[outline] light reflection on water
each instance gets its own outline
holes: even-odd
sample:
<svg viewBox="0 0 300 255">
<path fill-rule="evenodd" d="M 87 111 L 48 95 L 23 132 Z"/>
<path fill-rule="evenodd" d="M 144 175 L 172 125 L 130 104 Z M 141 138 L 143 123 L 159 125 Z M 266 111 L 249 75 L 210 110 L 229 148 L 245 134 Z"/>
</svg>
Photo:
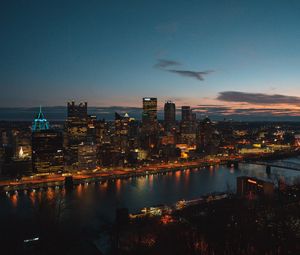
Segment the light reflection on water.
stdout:
<svg viewBox="0 0 300 255">
<path fill-rule="evenodd" d="M 113 220 L 116 207 L 127 207 L 131 211 L 136 211 L 143 207 L 160 204 L 172 204 L 181 199 L 193 199 L 214 191 L 225 191 L 229 188 L 235 190 L 237 176 L 246 175 L 270 180 L 275 182 L 279 178 L 283 178 L 288 182 L 292 182 L 295 177 L 300 176 L 300 172 L 272 168 L 272 174 L 268 177 L 263 166 L 244 164 L 240 164 L 239 169 L 229 168 L 225 166 L 219 166 L 195 169 L 187 169 L 183 171 L 170 172 L 166 174 L 152 175 L 134 178 L 122 179 L 94 184 L 94 183 L 76 185 L 72 191 L 67 191 L 61 188 L 49 188 L 45 190 L 30 191 L 19 194 L 12 194 L 8 196 L 4 196 L 0 198 L 0 215 L 8 215 L 12 212 L 19 216 L 27 212 L 30 216 L 30 211 L 36 207 L 45 199 L 49 202 L 59 200 L 61 196 L 67 204 L 69 216 L 78 217 L 83 221 L 88 221 L 101 217 Z M 292 159 L 296 161 L 300 162 L 300 159 Z"/>
</svg>

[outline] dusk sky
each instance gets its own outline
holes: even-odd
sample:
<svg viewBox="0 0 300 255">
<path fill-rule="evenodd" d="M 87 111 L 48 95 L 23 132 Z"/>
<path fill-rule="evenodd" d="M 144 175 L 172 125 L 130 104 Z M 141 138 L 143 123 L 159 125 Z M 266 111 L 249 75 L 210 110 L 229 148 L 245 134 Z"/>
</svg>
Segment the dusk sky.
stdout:
<svg viewBox="0 0 300 255">
<path fill-rule="evenodd" d="M 0 47 L 0 107 L 63 106 L 69 99 L 88 101 L 89 106 L 121 106 L 140 107 L 142 96 L 158 97 L 161 107 L 166 99 L 174 100 L 177 106 L 190 105 L 200 111 L 222 115 L 233 114 L 264 114 L 300 116 L 300 1 L 264 1 L 212 1 L 188 0 L 184 1 L 170 0 L 145 1 L 139 0 L 105 1 L 47 0 L 1 0 L 0 5 L 0 30 L 1 34 Z"/>
</svg>

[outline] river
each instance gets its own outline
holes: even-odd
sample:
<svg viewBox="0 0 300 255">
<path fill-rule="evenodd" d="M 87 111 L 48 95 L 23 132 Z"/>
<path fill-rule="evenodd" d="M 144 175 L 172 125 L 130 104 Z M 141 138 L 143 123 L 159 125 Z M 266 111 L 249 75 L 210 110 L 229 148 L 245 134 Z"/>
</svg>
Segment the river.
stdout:
<svg viewBox="0 0 300 255">
<path fill-rule="evenodd" d="M 3 222 L 7 219 L 14 219 L 32 222 L 42 201 L 49 203 L 52 201 L 58 201 L 63 204 L 62 215 L 62 219 L 74 219 L 74 221 L 86 228 L 99 226 L 100 224 L 113 221 L 115 216 L 115 210 L 119 207 L 127 207 L 130 212 L 135 212 L 143 207 L 161 204 L 165 204 L 170 205 L 181 199 L 194 199 L 206 194 L 214 192 L 235 191 L 236 187 L 236 177 L 244 175 L 275 181 L 281 176 L 289 183 L 291 183 L 300 176 L 300 172 L 289 170 L 272 168 L 272 172 L 270 176 L 266 175 L 265 167 L 251 164 L 240 164 L 238 169 L 230 168 L 226 166 L 219 166 L 195 169 L 190 169 L 163 174 L 109 181 L 102 183 L 87 183 L 76 186 L 73 191 L 67 192 L 62 188 L 49 188 L 46 190 L 38 190 L 32 192 L 4 195 L 0 197 L 0 218 Z M 287 160 L 300 164 L 300 158 L 291 158 Z"/>
</svg>

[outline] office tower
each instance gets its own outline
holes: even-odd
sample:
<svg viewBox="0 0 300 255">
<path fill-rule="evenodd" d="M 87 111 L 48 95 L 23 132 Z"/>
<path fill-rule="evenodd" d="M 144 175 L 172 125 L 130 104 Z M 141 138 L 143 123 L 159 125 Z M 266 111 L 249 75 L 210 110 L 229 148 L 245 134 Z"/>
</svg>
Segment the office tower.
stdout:
<svg viewBox="0 0 300 255">
<path fill-rule="evenodd" d="M 78 147 L 78 155 L 79 169 L 82 170 L 92 170 L 96 168 L 97 166 L 97 148 L 96 144 L 92 143 L 80 143 Z"/>
<path fill-rule="evenodd" d="M 176 119 L 176 108 L 175 103 L 171 102 L 172 101 L 167 101 L 164 106 L 164 119 L 165 129 L 166 131 L 170 131 L 175 125 Z"/>
<path fill-rule="evenodd" d="M 123 164 L 124 160 L 124 154 L 122 153 L 114 147 L 112 143 L 104 143 L 100 146 L 99 151 L 99 160 L 102 166 L 108 167 L 115 166 L 120 166 Z"/>
<path fill-rule="evenodd" d="M 37 173 L 44 173 L 62 171 L 63 169 L 63 136 L 61 132 L 56 130 L 51 130 L 48 122 L 45 118 L 43 114 L 40 109 L 38 116 L 34 121 L 32 131 L 32 161 L 33 171 Z"/>
<path fill-rule="evenodd" d="M 220 136 L 210 119 L 207 117 L 201 121 L 197 131 L 197 139 L 196 137 L 197 143 L 197 150 L 202 153 L 209 154 L 214 154 L 218 152 L 220 141 Z"/>
<path fill-rule="evenodd" d="M 143 125 L 146 130 L 153 131 L 157 129 L 157 98 L 151 97 L 144 97 L 143 100 L 143 113 L 142 117 Z"/>
<path fill-rule="evenodd" d="M 95 124 L 95 127 L 96 143 L 101 146 L 103 143 L 107 143 L 110 142 L 110 132 L 108 123 L 104 120 L 97 120 Z"/>
<path fill-rule="evenodd" d="M 125 153 L 126 150 L 128 150 L 128 143 L 129 123 L 129 119 L 130 119 L 127 113 L 123 116 L 115 112 L 115 119 L 114 126 L 115 130 L 113 138 L 113 144 L 115 149 L 121 152 Z"/>
<path fill-rule="evenodd" d="M 128 114 L 126 112 L 124 116 L 119 115 L 121 114 L 115 113 L 115 135 L 119 136 L 122 135 L 127 136 L 129 132 L 129 123 L 131 120 Z"/>
<path fill-rule="evenodd" d="M 142 124 L 141 143 L 141 147 L 146 150 L 152 150 L 157 147 L 158 139 L 158 132 L 157 111 L 157 98 L 152 98 L 147 97 L 143 98 L 143 105 Z"/>
<path fill-rule="evenodd" d="M 68 102 L 67 107 L 66 133 L 66 150 L 67 152 L 66 157 L 67 165 L 75 167 L 78 163 L 78 148 L 79 144 L 86 142 L 88 133 L 88 123 L 87 102 L 76 105 L 74 101 L 70 102 L 72 103 Z"/>
<path fill-rule="evenodd" d="M 96 143 L 96 127 L 97 117 L 94 115 L 88 115 L 87 128 L 87 142 L 92 143 Z"/>
<path fill-rule="evenodd" d="M 56 130 L 50 130 L 46 130 L 34 131 L 32 135 L 32 155 L 33 171 L 37 173 L 42 173 L 55 172 L 62 171 L 64 167 L 63 160 L 63 136 L 61 132 Z"/>
<path fill-rule="evenodd" d="M 182 106 L 182 119 L 180 125 L 180 133 L 181 143 L 182 143 L 190 145 L 195 145 L 196 141 L 196 115 L 192 113 L 190 106 Z"/>
<path fill-rule="evenodd" d="M 190 107 L 191 106 L 182 106 L 182 121 L 191 121 L 192 119 L 192 111 Z"/>
<path fill-rule="evenodd" d="M 189 134 L 193 133 L 192 126 L 192 111 L 190 107 L 191 106 L 182 106 L 182 110 L 181 111 L 182 115 L 182 119 L 180 124 L 180 128 L 181 134 Z"/>
</svg>

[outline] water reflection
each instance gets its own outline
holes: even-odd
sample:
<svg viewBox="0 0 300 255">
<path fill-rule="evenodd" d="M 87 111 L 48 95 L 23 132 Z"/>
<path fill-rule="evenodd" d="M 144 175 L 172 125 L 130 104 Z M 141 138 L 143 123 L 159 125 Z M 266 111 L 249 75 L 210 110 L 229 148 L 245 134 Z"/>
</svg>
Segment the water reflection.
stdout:
<svg viewBox="0 0 300 255">
<path fill-rule="evenodd" d="M 181 176 L 182 171 L 176 171 L 175 174 L 175 178 L 176 184 L 179 184 Z"/>
<path fill-rule="evenodd" d="M 190 169 L 186 169 L 184 172 L 184 184 L 185 188 L 187 188 L 189 184 L 190 174 Z"/>
<path fill-rule="evenodd" d="M 18 195 L 19 194 L 15 193 L 10 197 L 11 201 L 13 207 L 16 208 L 18 204 Z"/>
<path fill-rule="evenodd" d="M 83 188 L 82 184 L 79 184 L 76 188 L 76 192 L 79 198 L 80 197 L 82 196 Z"/>
<path fill-rule="evenodd" d="M 63 199 L 66 203 L 72 205 L 71 209 L 67 212 L 73 217 L 81 217 L 79 220 L 88 222 L 92 220 L 91 217 L 97 217 L 98 214 L 114 220 L 115 209 L 119 206 L 128 207 L 130 211 L 136 211 L 143 207 L 160 204 L 171 204 L 181 199 L 193 199 L 205 194 L 216 191 L 226 191 L 229 185 L 235 191 L 237 176 L 246 175 L 277 181 L 281 178 L 291 182 L 300 175 L 300 172 L 292 171 L 286 171 L 282 169 L 272 169 L 270 177 L 266 176 L 265 167 L 254 165 L 240 164 L 239 169 L 229 168 L 225 166 L 219 166 L 195 169 L 187 169 L 183 171 L 169 172 L 168 174 L 150 175 L 142 177 L 102 182 L 97 185 L 85 183 L 75 186 L 73 192 L 66 193 L 65 189 L 61 189 L 58 187 L 35 191 L 22 192 L 21 197 L 16 194 L 8 194 L 8 197 L 0 198 L 0 215 L 8 215 L 12 212 L 20 216 L 26 213 L 30 215 L 32 209 L 38 206 L 43 198 L 49 202 Z"/>
<path fill-rule="evenodd" d="M 148 178 L 148 184 L 150 189 L 152 190 L 153 186 L 153 184 L 154 176 L 152 175 L 147 176 Z"/>
<path fill-rule="evenodd" d="M 36 200 L 35 194 L 36 193 L 32 191 L 32 192 L 29 193 L 29 198 L 32 204 L 33 205 L 34 205 Z"/>
<path fill-rule="evenodd" d="M 117 179 L 115 183 L 117 193 L 118 195 L 121 189 L 121 180 L 119 179 Z"/>
<path fill-rule="evenodd" d="M 47 190 L 46 195 L 48 201 L 53 201 L 54 197 L 54 192 L 50 186 Z"/>
</svg>

